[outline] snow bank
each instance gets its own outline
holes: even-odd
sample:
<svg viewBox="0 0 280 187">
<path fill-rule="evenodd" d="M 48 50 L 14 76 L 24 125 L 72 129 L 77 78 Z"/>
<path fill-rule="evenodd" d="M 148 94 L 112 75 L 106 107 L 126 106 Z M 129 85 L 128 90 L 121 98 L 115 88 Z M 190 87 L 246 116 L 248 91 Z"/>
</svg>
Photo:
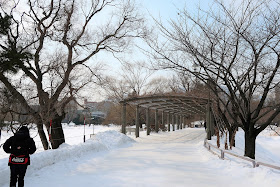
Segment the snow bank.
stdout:
<svg viewBox="0 0 280 187">
<path fill-rule="evenodd" d="M 269 129 L 265 129 L 258 137 L 257 135 L 256 144 L 256 154 L 255 152 L 256 161 L 259 161 L 275 165 L 280 166 L 280 159 L 279 161 L 280 153 L 279 147 L 280 141 L 280 136 L 270 136 L 271 131 Z M 227 150 L 243 157 L 244 153 L 245 142 L 244 137 L 244 132 L 241 128 L 236 134 L 235 141 L 236 139 L 236 146 L 231 149 L 233 150 Z M 225 136 L 223 136 L 220 140 L 220 148 L 222 149 L 226 148 L 224 146 L 225 140 Z M 213 135 L 212 140 L 208 141 L 213 145 L 216 145 L 217 137 Z M 229 146 L 229 142 L 227 141 L 227 142 Z M 230 158 L 232 158 L 231 155 Z"/>
<path fill-rule="evenodd" d="M 110 130 L 103 133 L 99 133 L 96 135 L 95 135 L 93 139 L 97 141 L 102 143 L 104 145 L 109 149 L 111 149 L 119 147 L 124 147 L 122 146 L 130 144 L 136 141 L 133 139 L 123 134 L 113 130 Z"/>
<path fill-rule="evenodd" d="M 28 173 L 31 174 L 43 168 L 57 163 L 63 161 L 70 159 L 70 161 L 78 158 L 86 154 L 91 153 L 93 154 L 102 151 L 108 151 L 120 147 L 129 146 L 136 141 L 117 131 L 109 130 L 110 131 L 101 132 L 95 135 L 95 137 L 86 141 L 85 143 L 81 143 L 77 145 L 73 145 L 63 144 L 57 149 L 44 151 L 33 155 L 31 155 L 31 164 L 28 169 Z M 0 159 L 0 187 L 9 182 L 9 167 L 7 166 L 8 158 Z"/>
</svg>

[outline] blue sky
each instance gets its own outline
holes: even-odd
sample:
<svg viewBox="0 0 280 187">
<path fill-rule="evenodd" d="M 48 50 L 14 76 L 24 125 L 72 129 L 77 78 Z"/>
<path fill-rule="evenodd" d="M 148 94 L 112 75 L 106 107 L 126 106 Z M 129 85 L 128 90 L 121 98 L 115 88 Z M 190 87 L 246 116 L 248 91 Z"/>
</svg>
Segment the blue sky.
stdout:
<svg viewBox="0 0 280 187">
<path fill-rule="evenodd" d="M 178 15 L 179 10 L 185 8 L 185 7 L 190 11 L 194 13 L 196 12 L 198 6 L 202 7 L 203 9 L 207 9 L 208 5 L 214 0 L 135 0 L 136 3 L 140 9 L 138 10 L 145 15 L 147 20 L 152 20 L 147 24 L 153 24 L 152 17 L 151 19 L 150 15 L 154 17 L 156 19 L 161 18 L 161 20 L 164 24 L 168 24 L 167 21 L 171 19 L 175 19 Z M 118 75 L 121 70 L 120 67 L 121 65 L 116 58 L 110 58 L 107 54 L 105 59 L 101 57 L 102 61 L 104 61 L 109 69 L 109 74 L 114 75 L 112 74 Z M 132 62 L 134 62 L 146 60 L 145 58 L 138 49 L 133 49 L 134 53 L 132 54 L 126 54 L 124 55 L 127 61 L 128 59 Z M 138 46 L 139 43 L 136 42 Z"/>
<path fill-rule="evenodd" d="M 152 20 L 149 14 L 151 14 L 155 19 L 160 18 L 162 22 L 168 24 L 167 21 L 171 19 L 175 19 L 178 15 L 178 9 L 182 9 L 186 7 L 190 11 L 194 13 L 197 11 L 198 6 L 202 7 L 203 9 L 207 9 L 209 4 L 214 0 L 135 0 L 140 9 L 139 11 L 145 15 L 147 20 Z M 106 64 L 107 74 L 115 76 L 117 78 L 121 71 L 121 64 L 118 60 L 114 58 L 109 54 L 101 54 L 94 60 L 100 60 Z M 133 48 L 133 54 L 128 53 L 123 56 L 126 61 L 128 60 L 131 62 L 145 61 L 148 62 L 148 61 L 138 48 Z M 152 77 L 162 76 L 166 76 L 166 71 L 162 71 L 155 73 Z M 153 21 L 150 21 L 149 24 L 153 24 Z M 136 42 L 137 46 L 140 43 Z M 167 74 L 170 75 L 170 72 Z"/>
<path fill-rule="evenodd" d="M 143 8 L 147 9 L 152 15 L 156 17 L 159 15 L 164 19 L 175 18 L 178 12 L 178 9 L 181 9 L 185 7 L 189 10 L 191 11 L 193 10 L 195 11 L 196 10 L 198 5 L 200 5 L 203 9 L 207 9 L 209 4 L 212 4 L 213 0 L 136 0 L 143 5 Z"/>
</svg>

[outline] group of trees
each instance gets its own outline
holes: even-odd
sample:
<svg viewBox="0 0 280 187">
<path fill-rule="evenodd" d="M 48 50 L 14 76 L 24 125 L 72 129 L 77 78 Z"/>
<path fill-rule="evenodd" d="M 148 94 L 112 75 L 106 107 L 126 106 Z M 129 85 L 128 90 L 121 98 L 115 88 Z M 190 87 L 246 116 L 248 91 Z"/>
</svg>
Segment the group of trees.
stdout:
<svg viewBox="0 0 280 187">
<path fill-rule="evenodd" d="M 91 83 L 101 83 L 109 98 L 117 102 L 123 98 L 142 95 L 170 93 L 185 93 L 206 96 L 204 92 L 194 91 L 204 89 L 206 84 L 211 91 L 211 96 L 215 110 L 224 127 L 228 130 L 232 137 L 237 127 L 241 127 L 245 133 L 245 156 L 255 159 L 255 142 L 257 135 L 275 120 L 280 112 L 280 101 L 275 99 L 274 93 L 279 87 L 280 45 L 280 4 L 275 0 L 265 0 L 257 1 L 251 0 L 224 2 L 219 0 L 214 0 L 214 4 L 207 10 L 198 9 L 199 13 L 193 14 L 186 8 L 178 10 L 177 19 L 171 19 L 167 25 L 154 18 L 158 30 L 157 35 L 147 31 L 144 20 L 131 0 L 70 0 L 22 0 L 2 3 L 0 21 L 1 27 L 0 34 L 1 38 L 0 51 L 0 79 L 3 93 L 13 100 L 1 108 L 1 115 L 9 113 L 31 116 L 31 119 L 37 126 L 44 148 L 48 148 L 47 139 L 43 130 L 43 124 L 48 130 L 51 122 L 53 127 L 52 136 L 52 147 L 57 148 L 64 140 L 63 130 L 60 123 L 65 116 L 65 108 L 70 101 L 77 101 L 80 92 Z M 153 71 L 145 69 L 142 63 L 123 62 L 123 71 L 118 78 L 108 77 L 100 77 L 98 70 L 97 61 L 92 63 L 91 59 L 102 51 L 109 52 L 114 54 L 124 52 L 136 37 L 145 39 L 149 48 L 145 51 L 154 61 L 153 67 L 157 69 L 167 69 L 177 71 L 172 77 L 152 77 Z M 118 121 L 119 111 L 117 103 L 109 113 L 113 121 Z M 12 103 L 21 107 L 14 112 L 15 107 L 8 106 Z"/>
<path fill-rule="evenodd" d="M 118 73 L 118 77 L 111 76 L 106 79 L 106 83 L 103 84 L 103 88 L 105 89 L 108 96 L 113 103 L 105 119 L 104 124 L 121 124 L 121 119 L 122 105 L 118 102 L 129 97 L 135 97 L 151 95 L 162 95 L 167 94 L 184 95 L 186 94 L 190 96 L 201 97 L 208 97 L 207 87 L 203 83 L 187 72 L 173 72 L 169 71 L 167 77 L 165 72 L 162 76 L 155 73 L 156 70 L 149 67 L 144 67 L 148 64 L 138 62 L 136 63 L 129 63 L 123 63 L 122 71 Z M 127 125 L 135 125 L 135 117 L 136 107 L 133 105 L 129 105 L 126 109 L 126 117 Z M 144 108 L 139 108 L 139 116 L 140 124 L 145 123 L 146 119 L 146 112 Z M 155 116 L 151 114 L 150 118 L 150 122 L 153 123 L 155 119 L 151 119 Z M 155 111 L 150 111 L 152 113 Z"/>
<path fill-rule="evenodd" d="M 186 93 L 193 94 L 190 92 L 199 88 L 197 87 L 203 86 L 203 83 L 187 72 L 177 72 L 167 71 L 161 74 L 157 74 L 157 70 L 148 66 L 146 62 L 124 62 L 120 72 L 118 72 L 117 77 L 112 76 L 108 76 L 103 83 L 103 89 L 106 90 L 107 97 L 118 102 L 118 101 L 122 100 L 127 97 L 133 97 L 137 96 L 161 94 L 170 93 L 178 94 L 179 93 Z M 200 93 L 195 93 L 196 95 Z M 168 76 L 165 75 L 168 74 Z"/>
<path fill-rule="evenodd" d="M 279 87 L 280 43 L 280 16 L 279 7 L 279 1 L 267 0 L 258 1 L 250 0 L 225 2 L 216 0 L 212 6 L 207 10 L 198 9 L 199 13 L 192 15 L 187 9 L 183 9 L 178 12 L 178 18 L 170 21 L 170 26 L 157 21 L 160 32 L 159 40 L 149 40 L 148 43 L 152 50 L 150 53 L 157 61 L 157 65 L 163 68 L 170 68 L 178 71 L 189 72 L 205 83 L 212 91 L 214 101 L 219 115 L 227 129 L 231 131 L 240 126 L 245 131 L 245 156 L 255 159 L 255 141 L 258 134 L 271 124 L 280 111 L 280 101 L 274 99 L 275 88 Z"/>
<path fill-rule="evenodd" d="M 15 111 L 14 112 L 32 116 L 34 122 L 36 123 L 41 140 L 45 149 L 49 149 L 46 136 L 43 130 L 43 124 L 49 130 L 50 124 L 52 125 L 51 138 L 52 147 L 56 148 L 65 141 L 61 122 L 65 115 L 65 107 L 71 100 L 75 100 L 79 92 L 88 84 L 99 80 L 99 75 L 94 67 L 95 62 L 88 66 L 90 59 L 103 51 L 117 53 L 124 51 L 130 43 L 132 38 L 139 37 L 144 37 L 146 33 L 142 16 L 137 11 L 132 1 L 112 0 L 83 0 L 79 1 L 73 0 L 23 0 L 21 1 L 8 1 L 1 2 L 1 39 L 0 80 L 8 92 L 12 95 L 14 100 L 23 110 Z M 38 108 L 31 107 L 35 105 L 40 107 Z"/>
</svg>

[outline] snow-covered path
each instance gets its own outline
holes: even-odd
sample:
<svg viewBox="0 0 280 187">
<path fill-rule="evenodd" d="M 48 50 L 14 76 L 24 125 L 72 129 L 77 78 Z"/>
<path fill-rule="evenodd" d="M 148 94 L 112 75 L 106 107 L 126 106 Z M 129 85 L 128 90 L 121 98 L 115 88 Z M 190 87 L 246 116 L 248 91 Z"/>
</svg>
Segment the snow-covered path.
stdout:
<svg viewBox="0 0 280 187">
<path fill-rule="evenodd" d="M 261 187 L 266 186 L 275 187 L 279 185 L 280 179 L 277 179 L 277 173 L 263 172 L 264 168 L 258 168 L 252 169 L 249 164 L 241 162 L 233 162 L 226 160 L 222 161 L 207 151 L 203 146 L 203 140 L 205 136 L 204 129 L 185 129 L 174 132 L 154 134 L 134 139 L 138 142 L 131 146 L 122 148 L 114 149 L 110 151 L 96 152 L 90 152 L 78 158 L 72 159 L 65 158 L 66 160 L 43 168 L 36 172 L 32 171 L 26 178 L 25 183 L 27 187 L 78 187 L 82 186 L 99 187 L 177 187 L 184 187 L 188 186 L 195 187 L 228 187 L 239 186 L 237 187 L 248 186 Z"/>
</svg>

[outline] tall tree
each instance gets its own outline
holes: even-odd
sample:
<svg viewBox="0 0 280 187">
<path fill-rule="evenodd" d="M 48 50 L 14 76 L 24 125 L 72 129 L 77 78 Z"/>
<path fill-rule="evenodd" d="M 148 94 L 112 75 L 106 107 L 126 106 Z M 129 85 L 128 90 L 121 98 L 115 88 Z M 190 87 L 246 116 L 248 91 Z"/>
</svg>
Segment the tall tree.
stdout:
<svg viewBox="0 0 280 187">
<path fill-rule="evenodd" d="M 280 46 L 280 6 L 279 2 L 271 0 L 266 0 L 258 1 L 250 0 L 225 2 L 216 0 L 213 6 L 208 10 L 198 10 L 198 14 L 192 15 L 188 10 L 184 9 L 179 12 L 177 20 L 171 20 L 169 27 L 157 21 L 162 34 L 161 39 L 162 43 L 151 39 L 148 43 L 153 50 L 153 55 L 157 60 L 162 68 L 173 68 L 192 73 L 198 78 L 208 84 L 216 95 L 222 108 L 227 111 L 227 120 L 237 125 L 245 131 L 245 156 L 255 159 L 255 141 L 258 134 L 266 128 L 280 112 L 280 101 L 268 102 L 273 96 L 275 87 L 279 84 Z M 199 68 L 194 72 L 194 67 Z"/>
<path fill-rule="evenodd" d="M 154 71 L 149 69 L 145 67 L 145 62 L 141 62 L 137 61 L 139 62 L 122 62 L 122 64 L 121 71 L 117 73 L 118 77 L 111 75 L 107 77 L 102 86 L 108 96 L 108 98 L 113 99 L 117 101 L 119 101 L 125 98 L 126 97 L 138 96 L 144 94 L 147 88 L 146 89 L 149 79 Z"/>
<path fill-rule="evenodd" d="M 50 130 L 50 122 L 52 126 L 51 137 L 52 148 L 56 148 L 65 141 L 61 122 L 65 115 L 65 107 L 70 101 L 74 99 L 80 89 L 84 87 L 88 82 L 95 80 L 99 76 L 87 62 L 93 57 L 103 51 L 114 53 L 123 52 L 129 45 L 132 38 L 137 37 L 144 36 L 143 21 L 142 17 L 138 14 L 132 1 L 128 0 L 83 0 L 79 1 L 73 0 L 28 0 L 12 6 L 11 11 L 12 22 L 13 26 L 9 27 L 5 43 L 0 46 L 3 54 L 11 49 L 16 51 L 16 54 L 24 54 L 29 51 L 34 55 L 32 57 L 28 56 L 23 60 L 17 61 L 11 58 L 7 58 L 8 64 L 13 64 L 12 68 L 18 68 L 16 76 L 12 76 L 8 71 L 0 71 L 0 80 L 21 105 L 27 113 L 33 116 L 36 122 L 41 140 L 45 149 L 48 149 L 47 139 L 43 130 L 43 124 Z M 31 107 L 35 104 L 40 106 L 38 111 Z"/>
</svg>

